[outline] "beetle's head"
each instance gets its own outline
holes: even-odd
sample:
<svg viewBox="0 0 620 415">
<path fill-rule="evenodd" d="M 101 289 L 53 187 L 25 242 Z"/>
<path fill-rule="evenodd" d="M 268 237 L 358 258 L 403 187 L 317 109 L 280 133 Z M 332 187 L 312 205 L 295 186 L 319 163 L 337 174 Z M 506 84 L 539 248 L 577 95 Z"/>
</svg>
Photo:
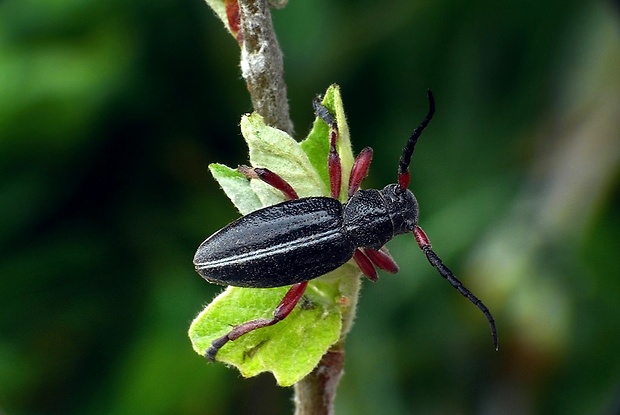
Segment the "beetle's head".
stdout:
<svg viewBox="0 0 620 415">
<path fill-rule="evenodd" d="M 409 189 L 401 190 L 399 184 L 389 184 L 380 191 L 387 202 L 390 217 L 394 225 L 394 235 L 403 234 L 412 232 L 418 221 L 418 215 L 419 211 L 417 201 L 413 193 Z"/>
</svg>

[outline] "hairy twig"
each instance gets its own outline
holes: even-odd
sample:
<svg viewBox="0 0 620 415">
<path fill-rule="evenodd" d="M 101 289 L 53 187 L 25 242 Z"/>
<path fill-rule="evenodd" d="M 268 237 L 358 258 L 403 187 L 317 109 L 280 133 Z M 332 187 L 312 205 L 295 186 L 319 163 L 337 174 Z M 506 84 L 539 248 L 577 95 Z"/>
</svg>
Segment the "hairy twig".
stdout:
<svg viewBox="0 0 620 415">
<path fill-rule="evenodd" d="M 264 118 L 266 124 L 286 132 L 292 136 L 293 125 L 290 119 L 286 88 L 283 75 L 283 57 L 272 23 L 270 7 L 282 8 L 287 0 L 206 0 L 221 18 L 241 47 L 241 70 L 249 92 L 254 110 Z M 334 413 L 334 401 L 337 387 L 342 373 L 344 358 L 344 338 L 352 324 L 359 287 L 359 280 L 354 286 L 354 298 L 350 298 L 350 302 L 343 315 L 343 328 L 340 339 L 323 357 L 315 369 L 307 376 L 295 385 L 295 415 L 330 415 Z"/>
<path fill-rule="evenodd" d="M 283 57 L 273 27 L 270 10 L 266 0 L 239 0 L 240 36 L 239 40 L 242 50 L 241 61 L 242 75 L 246 81 L 255 110 L 265 118 L 266 123 L 291 134 L 293 127 L 290 117 L 283 74 Z M 316 368 L 310 374 L 295 385 L 295 415 L 333 415 L 334 401 L 344 362 L 344 352 L 341 341 L 325 354 Z"/>
<path fill-rule="evenodd" d="M 264 117 L 267 124 L 291 134 L 293 130 L 293 125 L 290 119 L 286 90 L 283 74 L 283 57 L 274 31 L 268 2 L 264 0 L 238 0 L 239 7 L 240 29 L 241 35 L 238 39 L 241 47 L 241 63 L 242 75 L 246 82 L 251 98 L 254 110 Z"/>
<path fill-rule="evenodd" d="M 332 347 L 323 357 L 315 369 L 307 376 L 295 385 L 295 415 L 334 415 L 334 403 L 337 387 L 341 376 L 343 372 L 344 352 L 340 343 Z"/>
</svg>

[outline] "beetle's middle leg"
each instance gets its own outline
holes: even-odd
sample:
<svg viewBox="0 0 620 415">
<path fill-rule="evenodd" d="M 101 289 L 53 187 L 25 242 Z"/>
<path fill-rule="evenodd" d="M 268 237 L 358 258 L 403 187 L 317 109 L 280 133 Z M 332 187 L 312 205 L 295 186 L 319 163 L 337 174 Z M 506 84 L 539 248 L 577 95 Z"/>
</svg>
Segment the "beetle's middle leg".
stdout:
<svg viewBox="0 0 620 415">
<path fill-rule="evenodd" d="M 221 348 L 230 341 L 233 341 L 246 334 L 257 329 L 273 325 L 284 319 L 290 314 L 302 297 L 309 282 L 306 281 L 292 285 L 274 311 L 273 317 L 269 319 L 259 319 L 253 320 L 234 326 L 230 332 L 223 336 L 213 341 L 211 345 L 205 353 L 205 357 L 211 361 L 215 360 L 216 355 Z"/>
<path fill-rule="evenodd" d="M 328 169 L 330 181 L 330 185 L 331 197 L 337 199 L 339 198 L 342 180 L 342 169 L 341 160 L 337 150 L 337 143 L 339 134 L 337 122 L 334 116 L 321 102 L 322 96 L 317 96 L 313 102 L 313 106 L 315 115 L 323 120 L 330 128 L 329 134 L 330 144 L 330 148 L 328 156 Z"/>
<path fill-rule="evenodd" d="M 340 194 L 340 189 L 342 181 L 342 171 L 341 160 L 337 150 L 337 144 L 339 133 L 337 122 L 335 117 L 329 111 L 326 107 L 321 104 L 321 97 L 317 97 L 313 102 L 313 105 L 316 116 L 322 119 L 330 128 L 329 136 L 330 142 L 330 148 L 328 156 L 328 168 L 330 183 L 331 197 L 338 199 Z M 371 147 L 365 147 L 357 156 L 352 167 L 349 178 L 348 193 L 349 198 L 358 190 L 362 181 L 368 173 L 372 159 L 373 151 Z"/>
</svg>

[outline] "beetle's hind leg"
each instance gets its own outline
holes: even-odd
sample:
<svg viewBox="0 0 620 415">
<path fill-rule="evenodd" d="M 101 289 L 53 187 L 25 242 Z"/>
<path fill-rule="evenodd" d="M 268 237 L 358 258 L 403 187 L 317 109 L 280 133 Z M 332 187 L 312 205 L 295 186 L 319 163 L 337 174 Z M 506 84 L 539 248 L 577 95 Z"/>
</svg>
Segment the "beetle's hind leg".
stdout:
<svg viewBox="0 0 620 415">
<path fill-rule="evenodd" d="M 243 165 L 240 165 L 237 169 L 238 171 L 250 179 L 259 179 L 282 192 L 285 197 L 289 200 L 293 200 L 299 198 L 295 190 L 287 181 L 277 174 L 266 168 L 255 168 Z"/>
<path fill-rule="evenodd" d="M 330 148 L 327 161 L 330 184 L 330 193 L 332 198 L 339 199 L 340 192 L 342 181 L 342 166 L 340 157 L 337 148 L 339 133 L 337 122 L 335 117 L 321 102 L 322 96 L 317 96 L 313 102 L 313 106 L 316 116 L 322 119 L 329 127 L 329 136 Z M 253 167 L 240 165 L 237 170 L 250 179 L 259 179 L 275 188 L 283 193 L 288 200 L 299 199 L 297 193 L 289 183 L 277 174 L 265 168 Z M 349 197 L 358 189 L 361 182 L 366 175 L 372 158 L 372 149 L 366 147 L 358 156 L 355 161 L 351 174 L 351 178 L 349 186 Z"/>
<path fill-rule="evenodd" d="M 249 321 L 233 327 L 231 331 L 225 335 L 213 341 L 211 345 L 205 353 L 205 357 L 210 361 L 214 361 L 219 350 L 230 341 L 233 341 L 246 334 L 257 329 L 273 325 L 284 319 L 290 314 L 302 297 L 309 282 L 305 281 L 300 283 L 292 285 L 274 311 L 272 319 L 258 319 Z"/>
</svg>

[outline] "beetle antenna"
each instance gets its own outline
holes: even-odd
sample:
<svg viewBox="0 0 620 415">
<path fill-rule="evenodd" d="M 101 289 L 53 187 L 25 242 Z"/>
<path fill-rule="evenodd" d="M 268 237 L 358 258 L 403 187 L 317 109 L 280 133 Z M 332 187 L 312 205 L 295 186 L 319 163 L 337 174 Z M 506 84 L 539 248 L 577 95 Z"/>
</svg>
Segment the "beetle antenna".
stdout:
<svg viewBox="0 0 620 415">
<path fill-rule="evenodd" d="M 498 338 L 495 320 L 487 307 L 456 278 L 450 269 L 446 266 L 432 249 L 430 241 L 424 231 L 420 227 L 416 225 L 413 231 L 414 236 L 420 248 L 424 253 L 432 266 L 437 269 L 441 276 L 445 279 L 465 297 L 482 311 L 486 318 L 490 326 L 493 340 L 493 344 L 496 351 L 498 350 Z"/>
<path fill-rule="evenodd" d="M 427 95 L 429 103 L 429 110 L 426 116 L 419 125 L 419 126 L 415 128 L 408 140 L 403 150 L 403 152 L 400 158 L 398 168 L 398 183 L 401 191 L 405 191 L 408 187 L 410 179 L 409 167 L 414 149 L 416 143 L 422 132 L 426 127 L 432 118 L 435 111 L 435 101 L 431 90 L 427 88 Z"/>
</svg>

